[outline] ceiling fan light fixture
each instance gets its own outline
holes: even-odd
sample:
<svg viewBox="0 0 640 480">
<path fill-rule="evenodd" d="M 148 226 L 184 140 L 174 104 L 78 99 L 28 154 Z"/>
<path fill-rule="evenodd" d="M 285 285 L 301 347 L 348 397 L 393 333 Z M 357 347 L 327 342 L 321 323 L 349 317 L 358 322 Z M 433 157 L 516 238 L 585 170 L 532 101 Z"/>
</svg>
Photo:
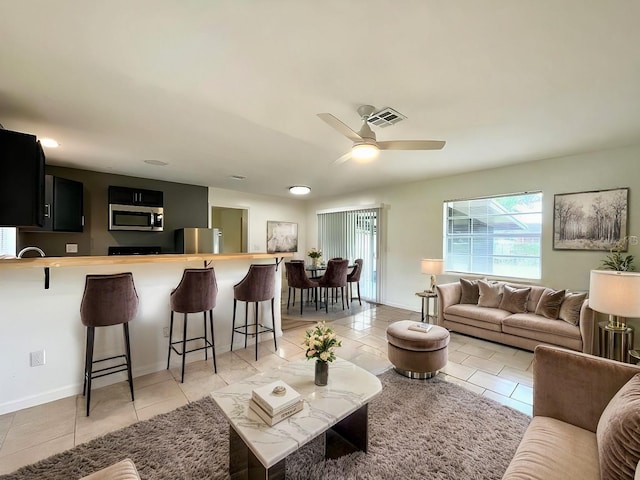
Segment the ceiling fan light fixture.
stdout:
<svg viewBox="0 0 640 480">
<path fill-rule="evenodd" d="M 289 190 L 291 194 L 298 195 L 306 195 L 310 193 L 311 189 L 310 187 L 306 186 L 299 185 L 297 186 L 293 186 L 289 187 Z"/>
<path fill-rule="evenodd" d="M 351 153 L 353 158 L 357 160 L 367 160 L 375 158 L 378 154 L 379 150 L 377 146 L 372 144 L 357 144 L 353 146 Z"/>
</svg>

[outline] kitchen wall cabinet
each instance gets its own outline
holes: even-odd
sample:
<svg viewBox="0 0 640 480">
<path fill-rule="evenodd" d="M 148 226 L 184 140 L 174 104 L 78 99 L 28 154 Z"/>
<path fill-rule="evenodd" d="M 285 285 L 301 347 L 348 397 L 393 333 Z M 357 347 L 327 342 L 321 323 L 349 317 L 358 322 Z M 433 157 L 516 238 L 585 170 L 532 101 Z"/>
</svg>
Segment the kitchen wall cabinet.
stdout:
<svg viewBox="0 0 640 480">
<path fill-rule="evenodd" d="M 113 186 L 109 186 L 108 193 L 109 203 L 112 204 L 135 205 L 141 205 L 155 207 L 163 207 L 163 191 L 140 189 L 125 187 Z"/>
<path fill-rule="evenodd" d="M 45 209 L 43 230 L 48 231 L 82 232 L 84 224 L 83 207 L 83 183 L 50 175 L 45 175 Z"/>
<path fill-rule="evenodd" d="M 0 129 L 0 226 L 17 226 L 42 227 L 44 219 L 44 171 L 45 159 L 43 151 L 36 137 L 32 135 Z"/>
</svg>

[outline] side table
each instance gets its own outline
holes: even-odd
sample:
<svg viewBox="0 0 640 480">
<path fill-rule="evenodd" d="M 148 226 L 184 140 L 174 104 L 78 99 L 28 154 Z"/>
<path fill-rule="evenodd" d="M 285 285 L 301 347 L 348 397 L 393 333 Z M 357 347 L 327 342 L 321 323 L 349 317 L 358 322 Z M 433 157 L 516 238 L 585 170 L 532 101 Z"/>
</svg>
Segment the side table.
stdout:
<svg viewBox="0 0 640 480">
<path fill-rule="evenodd" d="M 422 291 L 420 292 L 416 292 L 415 295 L 421 298 L 421 322 L 425 322 L 425 318 L 429 320 L 431 316 L 430 313 L 430 305 L 431 299 L 434 299 L 434 313 L 433 315 L 434 319 L 437 319 L 437 292 Z M 426 310 L 426 316 L 424 315 Z M 424 307 L 426 303 L 426 308 Z M 436 322 L 432 322 L 435 324 Z"/>
<path fill-rule="evenodd" d="M 634 343 L 634 332 L 633 328 L 629 326 L 621 327 L 616 327 L 610 326 L 608 321 L 598 322 L 599 330 L 599 338 L 600 356 L 611 359 L 628 363 L 632 363 L 629 352 L 633 347 Z"/>
</svg>

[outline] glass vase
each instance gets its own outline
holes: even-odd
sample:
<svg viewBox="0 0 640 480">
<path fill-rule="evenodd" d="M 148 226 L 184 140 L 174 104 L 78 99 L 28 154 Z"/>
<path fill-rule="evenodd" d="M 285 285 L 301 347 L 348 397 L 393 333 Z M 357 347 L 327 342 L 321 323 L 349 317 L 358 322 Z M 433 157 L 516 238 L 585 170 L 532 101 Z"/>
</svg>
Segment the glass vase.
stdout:
<svg viewBox="0 0 640 480">
<path fill-rule="evenodd" d="M 326 386 L 328 382 L 328 377 L 329 365 L 328 361 L 316 360 L 315 369 L 315 376 L 314 381 L 315 385 L 320 386 Z"/>
<path fill-rule="evenodd" d="M 320 262 L 320 261 L 319 257 L 316 257 L 312 258 L 312 266 L 314 267 L 318 267 Z"/>
</svg>

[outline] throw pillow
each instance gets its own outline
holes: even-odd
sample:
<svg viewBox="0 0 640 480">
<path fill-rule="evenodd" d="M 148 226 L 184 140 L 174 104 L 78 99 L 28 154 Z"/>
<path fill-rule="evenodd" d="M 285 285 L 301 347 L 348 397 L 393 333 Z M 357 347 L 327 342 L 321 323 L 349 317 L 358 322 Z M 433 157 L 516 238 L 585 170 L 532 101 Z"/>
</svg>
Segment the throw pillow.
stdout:
<svg viewBox="0 0 640 480">
<path fill-rule="evenodd" d="M 567 322 L 573 325 L 578 325 L 580 317 L 580 313 L 582 305 L 588 293 L 567 293 L 560 307 L 558 318 Z"/>
<path fill-rule="evenodd" d="M 603 412 L 598 423 L 596 431 L 601 475 L 601 479 L 605 480 L 622 479 L 633 479 L 636 466 L 640 458 L 640 373 L 631 378 L 616 394 L 611 400 Z"/>
<path fill-rule="evenodd" d="M 499 305 L 500 309 L 508 311 L 512 313 L 522 313 L 526 312 L 526 306 L 531 289 L 530 287 L 522 288 L 515 288 L 505 284 L 503 287 L 503 292 L 502 299 Z"/>
<path fill-rule="evenodd" d="M 479 299 L 479 289 L 477 280 L 468 280 L 460 277 L 461 293 L 461 297 L 460 304 L 477 304 Z"/>
<path fill-rule="evenodd" d="M 502 284 L 495 282 L 489 282 L 482 280 L 478 280 L 479 293 L 478 306 L 493 308 L 498 308 L 502 298 Z"/>
<path fill-rule="evenodd" d="M 554 290 L 547 287 L 542 294 L 535 310 L 535 314 L 543 316 L 550 319 L 558 319 L 560 311 L 561 305 L 565 297 L 566 291 L 564 290 Z"/>
</svg>

